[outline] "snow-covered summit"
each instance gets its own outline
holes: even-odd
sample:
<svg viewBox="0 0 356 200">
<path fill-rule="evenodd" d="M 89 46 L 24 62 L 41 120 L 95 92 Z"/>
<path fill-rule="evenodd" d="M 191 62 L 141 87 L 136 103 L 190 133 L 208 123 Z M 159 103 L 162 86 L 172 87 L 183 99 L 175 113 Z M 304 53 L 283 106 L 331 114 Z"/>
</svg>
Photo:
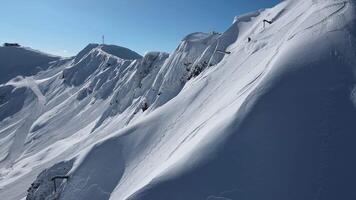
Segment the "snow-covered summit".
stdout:
<svg viewBox="0 0 356 200">
<path fill-rule="evenodd" d="M 96 52 L 106 53 L 110 55 L 115 56 L 122 59 L 127 60 L 133 60 L 142 58 L 142 56 L 135 52 L 127 48 L 119 46 L 114 45 L 100 44 L 90 43 L 92 44 L 89 44 L 81 51 L 75 56 L 76 60 L 80 60 L 81 59 L 87 54 L 91 52 L 93 53 Z"/>
<path fill-rule="evenodd" d="M 108 47 L 90 44 L 74 58 L 64 59 L 51 63 L 47 70 L 32 76 L 16 77 L 0 86 L 0 196 L 10 200 L 18 200 L 27 196 L 28 200 L 44 198 L 70 200 L 143 200 L 162 199 L 179 200 L 216 199 L 281 200 L 317 199 L 330 200 L 339 199 L 352 200 L 356 195 L 354 188 L 356 161 L 353 154 L 356 150 L 355 142 L 356 118 L 356 27 L 355 2 L 351 0 L 286 0 L 272 8 L 260 10 L 236 18 L 231 26 L 223 33 L 193 33 L 184 38 L 173 53 L 149 52 L 143 56 L 125 57 Z M 57 176 L 70 178 L 56 180 L 56 191 L 51 179 Z"/>
<path fill-rule="evenodd" d="M 137 59 L 142 58 L 142 56 L 135 52 L 127 48 L 114 45 L 99 45 L 100 49 L 112 55 L 116 56 L 120 58 L 129 60 L 133 60 Z"/>
</svg>

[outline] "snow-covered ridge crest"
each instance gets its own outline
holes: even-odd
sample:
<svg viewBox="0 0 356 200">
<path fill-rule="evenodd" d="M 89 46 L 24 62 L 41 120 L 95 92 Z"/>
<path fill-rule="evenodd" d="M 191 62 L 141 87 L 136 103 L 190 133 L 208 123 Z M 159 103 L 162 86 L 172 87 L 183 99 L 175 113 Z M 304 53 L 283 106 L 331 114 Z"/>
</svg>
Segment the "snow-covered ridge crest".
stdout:
<svg viewBox="0 0 356 200">
<path fill-rule="evenodd" d="M 41 197 L 71 200 L 113 200 L 188 199 L 247 199 L 251 200 L 270 199 L 278 200 L 293 199 L 349 199 L 356 194 L 351 186 L 356 178 L 356 162 L 353 158 L 356 125 L 355 92 L 356 50 L 355 5 L 354 1 L 330 0 L 284 1 L 276 6 L 238 17 L 224 33 L 193 33 L 184 38 L 173 53 L 150 52 L 141 57 L 133 59 L 125 58 L 96 44 L 91 44 L 74 58 L 57 61 L 47 69 L 31 77 L 19 77 L 0 86 L 0 116 L 4 117 L 0 123 L 0 196 L 10 200 L 26 199 L 33 200 Z M 57 191 L 53 191 L 53 176 L 69 176 L 69 179 L 57 180 Z"/>
<path fill-rule="evenodd" d="M 83 49 L 83 50 L 76 55 L 76 59 L 77 61 L 83 58 L 84 56 L 93 51 L 100 51 L 119 58 L 126 60 L 133 60 L 142 58 L 142 56 L 135 52 L 127 48 L 119 46 L 113 45 L 109 45 L 103 44 L 101 45 L 93 43 L 88 45 Z"/>
</svg>

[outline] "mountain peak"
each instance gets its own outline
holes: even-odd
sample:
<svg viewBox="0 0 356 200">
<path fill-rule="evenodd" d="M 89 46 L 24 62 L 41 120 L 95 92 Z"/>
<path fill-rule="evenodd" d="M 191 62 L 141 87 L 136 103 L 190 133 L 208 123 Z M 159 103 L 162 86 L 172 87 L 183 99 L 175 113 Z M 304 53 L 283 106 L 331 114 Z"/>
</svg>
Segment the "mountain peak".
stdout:
<svg viewBox="0 0 356 200">
<path fill-rule="evenodd" d="M 123 59 L 128 60 L 133 60 L 142 58 L 142 56 L 136 52 L 125 47 L 117 46 L 118 45 L 113 45 L 101 44 L 103 45 L 99 45 L 98 48 L 107 53 Z"/>
</svg>

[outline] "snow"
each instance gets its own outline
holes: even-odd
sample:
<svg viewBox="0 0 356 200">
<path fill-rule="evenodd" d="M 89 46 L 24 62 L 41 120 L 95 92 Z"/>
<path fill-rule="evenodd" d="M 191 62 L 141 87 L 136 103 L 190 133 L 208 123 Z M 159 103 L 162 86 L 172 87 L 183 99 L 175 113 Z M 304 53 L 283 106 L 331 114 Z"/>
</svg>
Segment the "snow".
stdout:
<svg viewBox="0 0 356 200">
<path fill-rule="evenodd" d="M 133 60 L 137 59 L 142 58 L 142 56 L 135 52 L 127 48 L 117 46 L 113 45 L 102 45 L 100 49 L 107 53 L 111 55 L 113 55 L 120 58 L 128 60 Z"/>
<path fill-rule="evenodd" d="M 68 200 L 143 199 L 247 199 L 252 200 L 275 199 L 355 199 L 354 187 L 356 161 L 353 155 L 355 151 L 355 78 L 356 54 L 355 3 L 350 0 L 287 0 L 272 8 L 260 10 L 235 18 L 233 24 L 224 33 L 193 33 L 185 37 L 172 54 L 160 52 L 148 52 L 142 57 L 126 48 L 109 45 L 90 44 L 75 57 L 56 61 L 45 65 L 39 73 L 14 75 L 0 86 L 0 195 L 8 200 L 50 198 L 56 198 Z M 71 178 L 60 183 L 56 193 L 50 180 L 55 175 L 67 175 Z M 272 20 L 272 24 L 263 25 L 263 19 Z M 216 51 L 232 52 L 227 55 Z"/>
<path fill-rule="evenodd" d="M 50 66 L 49 63 L 60 59 L 59 57 L 47 54 L 34 50 L 30 48 L 22 47 L 0 47 L 0 69 L 1 67 L 0 84 L 5 83 L 16 76 L 21 75 L 27 75 L 25 76 L 33 75 L 37 73 L 41 70 L 47 69 Z"/>
</svg>

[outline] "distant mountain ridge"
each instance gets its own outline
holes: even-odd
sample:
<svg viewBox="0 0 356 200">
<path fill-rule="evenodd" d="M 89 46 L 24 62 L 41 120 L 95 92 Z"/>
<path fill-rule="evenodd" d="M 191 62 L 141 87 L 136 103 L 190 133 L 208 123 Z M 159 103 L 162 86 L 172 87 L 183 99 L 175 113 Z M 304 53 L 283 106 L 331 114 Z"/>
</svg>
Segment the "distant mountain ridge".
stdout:
<svg viewBox="0 0 356 200">
<path fill-rule="evenodd" d="M 16 76 L 19 75 L 27 76 L 34 75 L 41 70 L 46 70 L 49 65 L 48 62 L 56 61 L 60 59 L 60 57 L 47 54 L 29 48 L 19 47 L 0 47 L 0 68 L 2 75 L 0 75 L 0 84 L 5 83 Z"/>
</svg>

